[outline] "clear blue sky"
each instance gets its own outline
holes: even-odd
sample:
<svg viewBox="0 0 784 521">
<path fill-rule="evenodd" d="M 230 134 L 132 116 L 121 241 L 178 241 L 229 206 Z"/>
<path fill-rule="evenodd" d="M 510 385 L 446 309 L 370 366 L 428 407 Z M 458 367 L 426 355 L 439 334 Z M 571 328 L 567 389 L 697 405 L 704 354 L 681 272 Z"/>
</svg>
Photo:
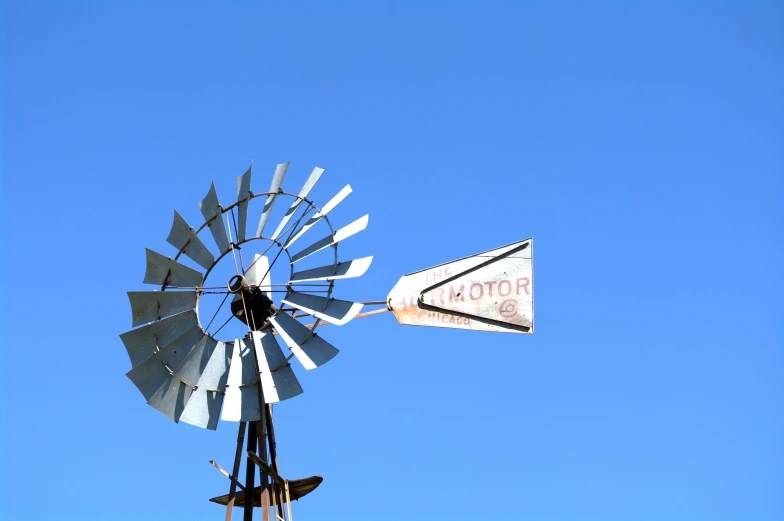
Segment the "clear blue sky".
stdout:
<svg viewBox="0 0 784 521">
<path fill-rule="evenodd" d="M 404 273 L 526 238 L 535 238 L 536 334 L 529 336 L 404 327 L 385 314 L 322 332 L 342 353 L 323 368 L 299 375 L 306 393 L 274 408 L 282 472 L 292 478 L 323 474 L 323 486 L 295 505 L 295 518 L 333 520 L 784 520 L 784 340 L 782 333 L 782 206 L 784 168 L 784 3 L 367 3 L 4 2 L 2 9 L 2 454 L 1 517 L 5 520 L 222 519 L 223 510 L 205 499 L 227 492 L 228 483 L 207 461 L 230 465 L 237 425 L 223 423 L 215 433 L 173 423 L 150 407 L 124 374 L 131 366 L 118 335 L 132 326 L 126 291 L 143 289 L 144 247 L 172 253 L 165 241 L 174 207 L 196 223 L 199 202 L 214 178 L 220 197 L 229 199 L 236 178 L 254 161 L 254 191 L 266 191 L 275 163 L 293 160 L 286 187 L 296 191 L 314 165 L 328 168 L 314 195 L 323 202 L 348 182 L 355 189 L 335 218 L 340 225 L 370 212 L 370 227 L 341 250 L 343 257 L 376 256 L 367 276 L 339 287 L 339 298 L 381 300 Z"/>
</svg>

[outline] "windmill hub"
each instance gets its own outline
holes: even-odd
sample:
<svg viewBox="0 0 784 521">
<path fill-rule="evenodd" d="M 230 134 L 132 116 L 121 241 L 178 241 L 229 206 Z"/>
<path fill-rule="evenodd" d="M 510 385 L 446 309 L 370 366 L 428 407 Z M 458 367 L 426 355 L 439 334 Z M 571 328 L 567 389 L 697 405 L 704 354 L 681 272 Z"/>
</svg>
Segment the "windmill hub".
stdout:
<svg viewBox="0 0 784 521">
<path fill-rule="evenodd" d="M 240 288 L 232 292 L 237 293 L 239 297 L 232 301 L 231 306 L 232 313 L 235 317 L 255 330 L 260 330 L 267 321 L 269 317 L 278 310 L 268 295 L 257 286 L 250 286 L 243 282 Z M 235 275 L 232 279 L 243 276 Z M 247 314 L 252 318 L 248 321 Z M 230 289 L 232 288 L 230 281 Z"/>
</svg>

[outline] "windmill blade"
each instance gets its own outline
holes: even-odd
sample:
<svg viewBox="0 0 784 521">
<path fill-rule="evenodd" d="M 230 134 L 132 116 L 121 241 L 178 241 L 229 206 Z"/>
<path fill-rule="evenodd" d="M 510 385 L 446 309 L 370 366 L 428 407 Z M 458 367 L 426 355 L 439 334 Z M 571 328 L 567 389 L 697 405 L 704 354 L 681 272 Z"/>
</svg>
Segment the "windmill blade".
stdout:
<svg viewBox="0 0 784 521">
<path fill-rule="evenodd" d="M 305 233 L 322 219 L 352 192 L 350 185 L 346 185 L 343 189 L 330 200 L 315 216 L 311 217 L 305 225 L 298 231 L 295 234 L 284 246 L 284 249 L 288 249 L 291 245 Z"/>
<path fill-rule="evenodd" d="M 291 367 L 276 340 L 269 330 L 265 331 L 255 331 L 251 333 L 253 339 L 265 403 L 275 403 L 300 395 L 303 391 Z"/>
<path fill-rule="evenodd" d="M 259 223 L 256 234 L 257 237 L 262 237 L 263 231 L 266 225 L 277 197 L 289 165 L 290 161 L 285 162 L 287 163 L 278 164 L 275 171 L 269 191 L 270 192 L 265 203 Z"/>
<path fill-rule="evenodd" d="M 192 394 L 197 387 L 199 378 L 204 371 L 218 342 L 207 336 L 203 336 L 200 341 L 196 344 L 181 365 L 169 376 L 148 401 L 148 404 L 177 423 Z"/>
<path fill-rule="evenodd" d="M 143 282 L 146 284 L 165 285 L 188 287 L 197 287 L 202 284 L 203 274 L 170 258 L 160 254 L 150 249 L 146 249 L 146 270 Z"/>
<path fill-rule="evenodd" d="M 313 369 L 324 364 L 336 356 L 339 351 L 333 346 L 314 333 L 314 332 L 286 313 L 279 313 L 269 318 L 269 320 L 303 366 L 308 370 Z"/>
<path fill-rule="evenodd" d="M 150 324 L 146 326 L 123 333 L 120 337 L 125 346 L 133 368 L 152 356 L 159 350 L 192 328 L 198 326 L 197 314 L 193 311 L 189 311 Z"/>
<path fill-rule="evenodd" d="M 359 277 L 365 273 L 369 267 L 372 261 L 372 256 L 340 263 L 311 269 L 298 272 L 293 274 L 289 283 L 320 280 L 327 281 L 339 279 Z"/>
<path fill-rule="evenodd" d="M 246 233 L 248 209 L 248 205 L 250 198 L 250 191 L 252 164 L 245 173 L 237 178 L 237 242 L 240 243 L 244 241 L 246 237 Z"/>
<path fill-rule="evenodd" d="M 142 393 L 146 400 L 150 400 L 159 387 L 163 384 L 173 371 L 176 371 L 196 344 L 201 340 L 204 334 L 198 326 L 197 326 L 190 329 L 182 335 L 178 337 L 154 354 L 132 369 L 126 374 Z"/>
<path fill-rule="evenodd" d="M 166 240 L 176 248 L 181 251 L 195 262 L 206 269 L 210 269 L 214 261 L 214 257 L 211 253 L 199 238 L 195 232 L 180 215 L 175 209 L 174 214 L 174 219 L 170 233 Z"/>
<path fill-rule="evenodd" d="M 315 167 L 299 193 L 299 198 L 294 201 L 289 209 L 282 219 L 271 238 L 276 240 L 285 227 L 288 222 L 299 207 L 302 202 L 307 196 L 326 169 Z"/>
<path fill-rule="evenodd" d="M 363 307 L 364 304 L 334 299 L 330 299 L 315 295 L 306 294 L 295 292 L 290 292 L 282 302 L 290 305 L 323 320 L 325 320 L 336 325 L 343 325 L 355 317 Z"/>
<path fill-rule="evenodd" d="M 179 419 L 181 421 L 198 427 L 216 430 L 224 397 L 225 389 L 234 347 L 233 343 L 217 342 L 212 354 L 197 383 L 197 388 L 192 393 Z"/>
<path fill-rule="evenodd" d="M 365 229 L 368 223 L 369 215 L 365 215 L 335 232 L 334 235 L 329 235 L 312 244 L 291 257 L 292 264 L 323 249 L 333 245 Z"/>
<path fill-rule="evenodd" d="M 193 291 L 183 291 L 165 292 L 154 291 L 150 292 L 127 292 L 132 309 L 133 319 L 133 327 L 150 322 L 191 309 L 195 308 L 197 299 L 197 292 Z"/>
<path fill-rule="evenodd" d="M 252 339 L 245 338 L 235 340 L 225 391 L 223 409 L 220 418 L 225 421 L 254 421 L 260 419 L 259 399 L 257 382 L 258 378 L 253 357 Z"/>
<path fill-rule="evenodd" d="M 220 253 L 224 253 L 229 250 L 230 246 L 225 227 L 223 222 L 221 209 L 215 187 L 214 182 L 212 182 L 209 191 L 202 201 L 198 204 L 211 232 Z"/>
</svg>

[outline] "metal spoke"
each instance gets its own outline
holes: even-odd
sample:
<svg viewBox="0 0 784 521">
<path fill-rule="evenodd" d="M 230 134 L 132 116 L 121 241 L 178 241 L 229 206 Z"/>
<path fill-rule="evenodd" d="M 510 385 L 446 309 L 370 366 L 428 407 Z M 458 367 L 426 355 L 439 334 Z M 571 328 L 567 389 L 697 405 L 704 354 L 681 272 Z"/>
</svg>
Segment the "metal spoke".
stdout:
<svg viewBox="0 0 784 521">
<path fill-rule="evenodd" d="M 227 214 L 226 219 L 229 236 L 229 240 L 233 258 L 235 266 L 235 270 L 237 274 L 240 274 L 235 251 L 234 242 L 231 233 L 231 228 L 230 224 L 228 220 L 228 216 Z"/>
<path fill-rule="evenodd" d="M 239 240 L 239 236 L 237 224 L 234 212 L 234 208 L 231 209 L 232 220 L 234 225 L 235 235 Z M 238 248 L 239 253 L 240 267 L 242 270 L 243 275 L 245 272 L 241 248 Z"/>
<path fill-rule="evenodd" d="M 309 205 L 302 214 L 293 226 L 286 229 L 286 231 L 291 230 L 287 239 L 282 243 L 285 244 L 290 239 L 299 224 L 306 215 L 312 210 L 313 206 Z M 270 273 L 271 269 L 274 265 L 277 260 L 280 256 L 284 248 L 281 247 L 269 267 L 267 271 L 261 279 L 262 281 Z"/>
<path fill-rule="evenodd" d="M 222 307 L 225 303 L 229 295 L 228 291 L 223 299 L 221 303 L 216 310 L 213 316 L 205 328 L 205 331 L 207 331 L 219 312 Z"/>
<path fill-rule="evenodd" d="M 293 234 L 293 227 L 299 224 L 304 217 L 313 209 L 313 206 L 309 204 L 306 208 L 303 214 L 296 223 L 293 224 L 286 228 L 280 235 L 282 235 L 291 230 Z M 272 241 L 268 247 L 262 252 L 260 256 L 264 256 L 275 243 L 276 245 L 276 241 Z M 257 258 L 248 268 L 245 273 L 259 260 Z"/>
</svg>

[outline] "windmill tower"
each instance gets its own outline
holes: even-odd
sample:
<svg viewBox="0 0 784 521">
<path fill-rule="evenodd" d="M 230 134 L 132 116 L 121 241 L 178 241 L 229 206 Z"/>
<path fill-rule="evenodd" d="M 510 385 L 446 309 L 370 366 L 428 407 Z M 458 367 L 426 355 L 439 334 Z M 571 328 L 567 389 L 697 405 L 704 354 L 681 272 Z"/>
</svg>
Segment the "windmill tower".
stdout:
<svg viewBox="0 0 784 521">
<path fill-rule="evenodd" d="M 348 184 L 321 208 L 307 197 L 325 170 L 315 167 L 297 195 L 281 188 L 290 163 L 277 164 L 268 192 L 251 192 L 251 168 L 237 179 L 237 200 L 222 207 L 213 184 L 199 206 L 205 222 L 194 230 L 176 210 L 167 241 L 178 251 L 173 258 L 147 249 L 144 283 L 156 286 L 156 290 L 128 292 L 135 329 L 120 335 L 133 365 L 127 375 L 150 405 L 174 421 L 214 430 L 220 421 L 240 422 L 232 471 L 211 462 L 230 482 L 228 494 L 210 500 L 227 506 L 226 519 L 230 521 L 234 506 L 243 506 L 245 520 L 251 521 L 254 507 L 261 507 L 262 520 L 291 520 L 291 502 L 314 490 L 323 480 L 318 476 L 289 481 L 280 474 L 271 404 L 287 400 L 304 392 L 289 361 L 294 357 L 305 370 L 315 369 L 335 357 L 339 351 L 315 331 L 323 324 L 343 325 L 355 318 L 391 311 L 401 324 L 520 333 L 533 333 L 533 247 L 530 239 L 403 276 L 384 301 L 358 302 L 335 299 L 333 294 L 337 280 L 362 276 L 370 265 L 372 257 L 338 262 L 338 244 L 366 228 L 367 214 L 335 231 L 327 215 L 352 192 Z M 290 204 L 274 231 L 268 234 L 267 223 L 279 198 Z M 248 233 L 249 206 L 254 203 L 262 208 L 254 235 Z M 220 332 L 230 323 L 242 325 L 241 336 L 222 340 Z M 303 247 L 302 236 L 319 226 L 325 232 L 321 238 Z M 272 280 L 273 267 L 289 266 L 284 282 Z M 325 261 L 314 268 L 300 269 L 302 261 L 320 256 Z M 206 246 L 199 234 L 208 228 L 218 255 Z M 244 485 L 238 478 L 243 458 L 246 462 Z M 182 255 L 201 268 L 202 272 L 181 262 Z M 220 301 L 204 313 L 206 298 Z M 384 306 L 373 311 L 360 313 L 364 305 Z M 234 268 L 221 275 L 218 265 Z M 228 319 L 215 320 L 223 313 Z M 258 469 L 259 485 L 254 484 Z"/>
</svg>

